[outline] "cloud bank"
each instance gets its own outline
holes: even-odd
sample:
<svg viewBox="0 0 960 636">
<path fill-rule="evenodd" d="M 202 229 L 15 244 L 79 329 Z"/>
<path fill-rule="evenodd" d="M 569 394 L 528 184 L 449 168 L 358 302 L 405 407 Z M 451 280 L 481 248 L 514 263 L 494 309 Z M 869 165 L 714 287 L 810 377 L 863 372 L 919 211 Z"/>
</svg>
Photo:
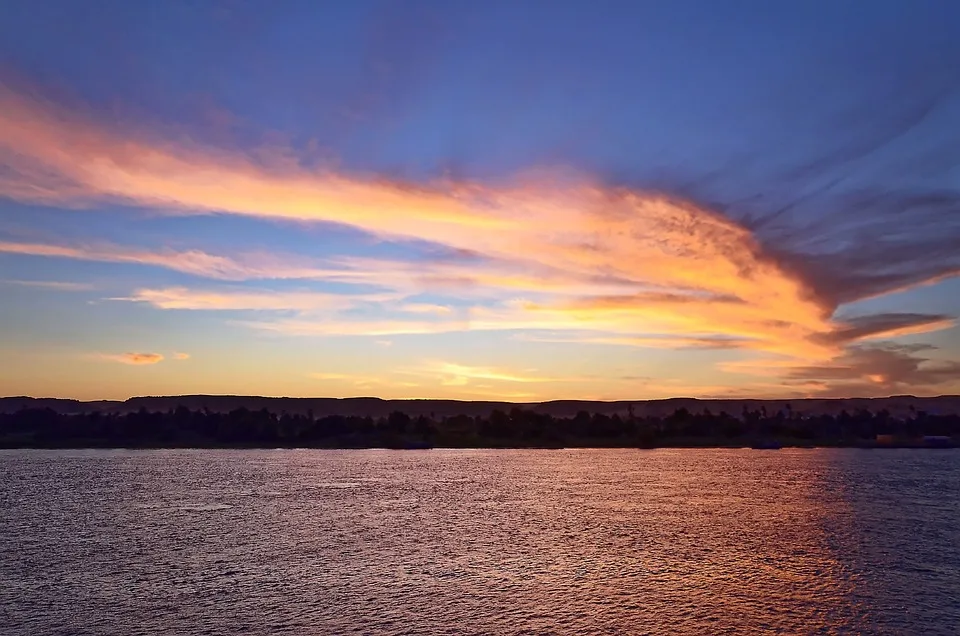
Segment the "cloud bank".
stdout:
<svg viewBox="0 0 960 636">
<path fill-rule="evenodd" d="M 934 236 L 909 230 L 911 221 L 926 227 L 960 202 L 955 194 L 901 196 L 875 202 L 871 219 L 858 226 L 860 236 L 884 238 L 848 246 L 824 238 L 852 221 L 847 215 L 835 224 L 784 229 L 775 224 L 749 223 L 668 193 L 611 187 L 583 175 L 529 174 L 497 186 L 445 179 L 426 186 L 303 168 L 289 152 L 249 154 L 205 147 L 186 140 L 169 141 L 141 130 L 112 128 L 34 96 L 0 85 L 0 196 L 24 202 L 80 208 L 116 201 L 178 215 L 231 214 L 285 222 L 336 223 L 388 240 L 422 242 L 442 247 L 449 256 L 416 262 L 357 258 L 317 260 L 279 255 L 215 255 L 199 250 L 144 250 L 104 244 L 72 246 L 31 242 L 0 241 L 0 252 L 157 266 L 218 281 L 290 279 L 352 284 L 368 288 L 357 294 L 199 286 L 137 290 L 123 299 L 172 310 L 294 311 L 295 316 L 270 316 L 244 321 L 248 326 L 290 334 L 379 336 L 471 330 L 533 330 L 549 332 L 556 341 L 746 350 L 785 358 L 778 372 L 785 381 L 835 383 L 844 369 L 874 366 L 884 388 L 943 384 L 955 376 L 912 352 L 864 348 L 863 342 L 945 329 L 953 325 L 953 316 L 910 312 L 836 318 L 841 305 L 943 280 L 960 273 L 957 214 Z M 403 300 L 419 292 L 492 301 L 454 310 L 445 305 Z M 363 303 L 383 303 L 390 315 L 345 318 L 337 313 Z M 149 365 L 159 354 L 124 354 Z M 925 212 L 903 218 L 904 211 L 921 209 Z"/>
</svg>

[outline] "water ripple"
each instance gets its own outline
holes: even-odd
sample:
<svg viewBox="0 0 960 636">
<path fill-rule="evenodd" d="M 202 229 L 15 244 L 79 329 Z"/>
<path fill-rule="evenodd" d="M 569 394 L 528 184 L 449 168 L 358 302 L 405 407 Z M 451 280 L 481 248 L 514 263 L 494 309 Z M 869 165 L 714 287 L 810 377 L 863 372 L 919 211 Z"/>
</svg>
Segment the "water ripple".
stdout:
<svg viewBox="0 0 960 636">
<path fill-rule="evenodd" d="M 747 450 L 432 451 L 193 451 L 0 451 L 0 622 L 3 635 L 327 634 L 834 634 L 952 634 L 960 623 L 960 539 L 955 518 L 960 505 L 959 452 L 816 450 L 763 453 Z"/>
</svg>

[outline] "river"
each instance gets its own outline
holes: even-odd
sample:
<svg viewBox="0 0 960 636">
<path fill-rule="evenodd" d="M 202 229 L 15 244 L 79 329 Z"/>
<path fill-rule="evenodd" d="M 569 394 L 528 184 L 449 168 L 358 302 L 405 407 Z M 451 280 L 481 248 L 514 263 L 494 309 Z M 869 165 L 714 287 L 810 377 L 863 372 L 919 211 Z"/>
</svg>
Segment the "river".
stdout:
<svg viewBox="0 0 960 636">
<path fill-rule="evenodd" d="M 756 450 L 436 450 L 425 451 L 207 450 L 145 451 L 0 451 L 0 632 L 6 635 L 375 634 L 749 634 L 774 633 L 955 634 L 960 621 L 960 451 L 822 449 Z"/>
</svg>

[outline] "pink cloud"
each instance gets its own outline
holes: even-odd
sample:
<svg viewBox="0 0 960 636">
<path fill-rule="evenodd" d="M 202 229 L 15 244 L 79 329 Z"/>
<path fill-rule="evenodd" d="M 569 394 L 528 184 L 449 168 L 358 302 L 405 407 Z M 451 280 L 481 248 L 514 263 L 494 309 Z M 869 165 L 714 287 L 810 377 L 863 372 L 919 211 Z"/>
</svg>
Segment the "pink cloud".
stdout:
<svg viewBox="0 0 960 636">
<path fill-rule="evenodd" d="M 130 365 L 151 365 L 156 364 L 164 360 L 164 355 L 157 353 L 129 352 L 119 354 L 103 354 L 99 357 L 103 359 Z"/>
</svg>

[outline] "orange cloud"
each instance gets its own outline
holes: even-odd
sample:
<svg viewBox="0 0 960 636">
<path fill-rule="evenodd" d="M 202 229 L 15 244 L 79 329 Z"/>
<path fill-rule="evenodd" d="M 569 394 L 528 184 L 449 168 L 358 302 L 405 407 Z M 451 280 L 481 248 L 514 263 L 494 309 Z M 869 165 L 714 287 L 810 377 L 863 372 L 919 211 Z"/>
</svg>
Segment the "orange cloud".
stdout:
<svg viewBox="0 0 960 636">
<path fill-rule="evenodd" d="M 815 362 L 837 359 L 852 340 L 916 333 L 950 326 L 949 317 L 920 317 L 867 328 L 834 320 L 838 294 L 825 292 L 813 278 L 768 250 L 747 228 L 714 211 L 662 195 L 605 187 L 589 180 L 533 175 L 496 187 L 444 180 L 427 186 L 349 177 L 326 170 L 308 170 L 284 153 L 250 156 L 167 139 L 142 131 L 112 129 L 80 115 L 0 86 L 0 195 L 19 200 L 82 207 L 104 201 L 121 201 L 176 214 L 223 213 L 278 220 L 341 223 L 377 236 L 430 242 L 476 256 L 476 263 L 434 262 L 391 266 L 385 261 L 346 259 L 323 266 L 268 257 L 233 259 L 196 251 L 127 253 L 108 246 L 73 248 L 17 243 L 0 243 L 0 251 L 151 264 L 218 279 L 303 278 L 385 286 L 399 293 L 420 289 L 449 289 L 454 296 L 472 288 L 497 292 L 500 306 L 471 308 L 467 313 L 434 311 L 412 304 L 405 309 L 420 316 L 407 321 L 400 306 L 394 319 L 361 321 L 319 317 L 318 310 L 344 308 L 344 298 L 311 292 L 202 291 L 183 288 L 138 291 L 127 299 L 166 309 L 223 310 L 294 310 L 301 316 L 246 322 L 250 325 L 285 333 L 382 335 L 466 330 L 507 329 L 595 332 L 613 342 L 641 344 L 723 344 Z"/>
<path fill-rule="evenodd" d="M 132 365 L 149 365 L 156 364 L 164 360 L 164 355 L 157 353 L 128 352 L 120 354 L 102 354 L 100 357 L 106 360 Z"/>
<path fill-rule="evenodd" d="M 518 334 L 515 338 L 519 340 L 535 342 L 561 343 L 602 344 L 621 346 L 628 346 L 648 348 L 685 349 L 749 349 L 751 344 L 748 340 L 727 337 L 709 336 L 671 336 L 665 335 L 633 336 L 598 335 L 590 333 L 580 333 L 582 334 L 564 335 Z"/>
<path fill-rule="evenodd" d="M 176 360 L 182 361 L 190 359 L 190 354 L 182 352 L 176 352 L 173 357 Z"/>
</svg>

